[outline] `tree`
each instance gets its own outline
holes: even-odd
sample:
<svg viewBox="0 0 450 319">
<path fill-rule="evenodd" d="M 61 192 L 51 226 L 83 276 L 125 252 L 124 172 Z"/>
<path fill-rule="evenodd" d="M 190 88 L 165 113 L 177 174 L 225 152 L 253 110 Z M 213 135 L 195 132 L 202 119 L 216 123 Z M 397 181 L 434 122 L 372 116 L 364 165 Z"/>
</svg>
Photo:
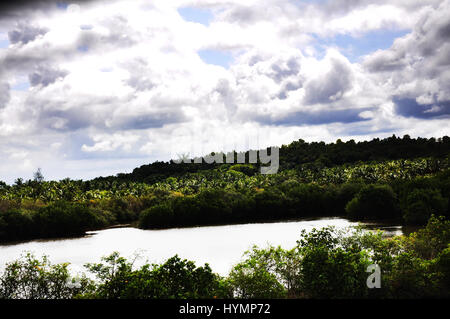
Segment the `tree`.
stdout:
<svg viewBox="0 0 450 319">
<path fill-rule="evenodd" d="M 33 177 L 34 181 L 38 182 L 39 183 L 43 182 L 44 181 L 44 177 L 41 171 L 41 168 L 38 168 L 36 172 L 34 172 Z"/>
<path fill-rule="evenodd" d="M 361 219 L 395 219 L 399 217 L 399 212 L 396 195 L 390 186 L 386 185 L 368 185 L 363 187 L 360 191 L 346 206 L 346 212 L 350 218 Z"/>
<path fill-rule="evenodd" d="M 422 225 L 426 224 L 428 220 L 432 214 L 438 215 L 444 215 L 447 208 L 448 202 L 448 198 L 443 198 L 440 191 L 435 189 L 414 189 L 408 194 L 407 199 L 406 207 L 404 217 L 406 223 L 411 225 L 413 224 Z"/>
<path fill-rule="evenodd" d="M 28 253 L 20 259 L 7 264 L 5 270 L 0 278 L 0 299 L 63 299 L 72 298 L 79 294 L 84 293 L 92 283 L 91 281 L 84 276 L 80 278 L 74 278 L 70 276 L 68 269 L 68 263 L 58 264 L 52 265 L 45 255 L 41 260 L 37 259 L 30 253 Z"/>
</svg>

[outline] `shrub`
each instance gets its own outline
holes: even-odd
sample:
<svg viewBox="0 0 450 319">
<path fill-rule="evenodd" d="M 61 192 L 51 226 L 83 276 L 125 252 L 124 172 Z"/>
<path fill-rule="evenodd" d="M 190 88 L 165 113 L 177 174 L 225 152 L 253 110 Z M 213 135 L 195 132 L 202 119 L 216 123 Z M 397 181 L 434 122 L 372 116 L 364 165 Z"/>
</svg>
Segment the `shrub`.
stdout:
<svg viewBox="0 0 450 319">
<path fill-rule="evenodd" d="M 34 217 L 36 222 L 35 226 L 41 237 L 60 237 L 75 235 L 82 235 L 86 230 L 94 228 L 98 226 L 98 220 L 96 217 L 86 204 L 72 203 L 64 201 L 58 201 L 38 210 Z"/>
<path fill-rule="evenodd" d="M 294 249 L 290 250 L 285 250 L 280 247 L 275 248 L 271 246 L 266 249 L 260 249 L 254 246 L 252 250 L 245 253 L 246 259 L 234 267 L 230 274 L 228 281 L 235 297 L 240 298 L 276 298 L 295 297 L 299 295 L 300 261 L 301 256 L 297 254 L 298 251 Z"/>
<path fill-rule="evenodd" d="M 275 219 L 283 217 L 287 215 L 284 204 L 286 198 L 284 194 L 276 188 L 272 188 L 259 192 L 254 196 L 255 206 L 255 211 L 253 217 L 260 220 L 269 219 Z"/>
<path fill-rule="evenodd" d="M 248 176 L 252 176 L 256 174 L 258 171 L 257 167 L 251 164 L 235 164 L 230 167 L 229 170 L 231 170 L 243 173 Z"/>
<path fill-rule="evenodd" d="M 333 228 L 325 228 L 320 230 L 313 229 L 310 233 L 306 234 L 303 230 L 302 238 L 298 243 L 298 248 L 302 256 L 301 267 L 301 288 L 304 294 L 310 298 L 363 298 L 367 296 L 368 290 L 365 284 L 367 276 L 366 269 L 370 262 L 367 254 L 362 250 L 355 247 L 351 247 L 344 249 L 338 245 L 340 239 L 333 232 Z"/>
<path fill-rule="evenodd" d="M 230 200 L 233 198 L 227 191 L 220 189 L 212 189 L 203 191 L 197 195 L 197 200 L 201 210 L 202 220 L 203 223 L 207 224 L 224 223 L 232 219 L 232 208 Z"/>
<path fill-rule="evenodd" d="M 33 218 L 32 213 L 22 211 L 15 209 L 14 210 L 10 210 L 3 213 L 0 212 L 0 240 L 5 241 L 18 240 L 27 238 L 31 238 L 36 235 L 36 230 L 33 226 Z"/>
<path fill-rule="evenodd" d="M 87 264 L 85 267 L 98 278 L 99 282 L 96 288 L 85 295 L 84 298 L 109 299 L 145 299 L 162 298 L 166 299 L 181 298 L 202 298 L 225 297 L 227 296 L 220 279 L 217 275 L 213 273 L 207 264 L 203 267 L 196 267 L 194 262 L 180 259 L 178 256 L 171 257 L 163 265 L 150 265 L 146 264 L 139 269 L 133 269 L 133 263 L 129 262 L 124 258 L 119 256 L 116 251 L 109 256 L 101 259 L 106 263 L 92 264 Z"/>
<path fill-rule="evenodd" d="M 403 216 L 406 224 L 415 225 L 421 225 L 426 224 L 428 220 L 432 214 L 439 215 L 445 215 L 448 203 L 448 199 L 443 198 L 439 190 L 433 189 L 413 189 L 407 197 L 406 202 L 405 212 Z"/>
<path fill-rule="evenodd" d="M 174 216 L 172 204 L 169 202 L 160 204 L 147 209 L 141 212 L 138 223 L 140 228 L 148 229 L 149 228 L 163 228 L 172 226 L 174 222 Z"/>
<path fill-rule="evenodd" d="M 31 253 L 28 253 L 20 259 L 6 265 L 5 270 L 0 278 L 0 299 L 63 299 L 72 298 L 79 294 L 84 293 L 92 283 L 84 276 L 80 278 L 74 278 L 70 277 L 67 267 L 68 263 L 52 265 L 44 255 L 41 260 L 36 259 Z"/>
<path fill-rule="evenodd" d="M 399 214 L 400 212 L 398 207 L 396 195 L 390 186 L 386 185 L 375 185 L 371 184 L 363 187 L 358 193 L 346 206 L 346 211 L 349 218 L 356 219 L 395 219 L 399 218 Z"/>
</svg>

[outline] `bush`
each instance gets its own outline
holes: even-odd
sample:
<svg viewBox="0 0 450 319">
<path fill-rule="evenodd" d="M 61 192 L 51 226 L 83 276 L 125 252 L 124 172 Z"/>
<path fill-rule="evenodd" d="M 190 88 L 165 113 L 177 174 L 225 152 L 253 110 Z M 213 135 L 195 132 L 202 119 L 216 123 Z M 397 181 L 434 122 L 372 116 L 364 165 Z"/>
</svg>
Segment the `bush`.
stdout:
<svg viewBox="0 0 450 319">
<path fill-rule="evenodd" d="M 432 214 L 439 215 L 444 215 L 446 212 L 448 203 L 448 199 L 443 198 L 439 190 L 433 189 L 415 189 L 407 195 L 406 203 L 405 212 L 403 216 L 405 223 L 411 225 L 422 225 L 426 224 Z"/>
<path fill-rule="evenodd" d="M 76 278 L 71 278 L 68 272 L 68 263 L 62 264 L 51 265 L 46 256 L 43 256 L 41 261 L 37 259 L 30 253 L 28 253 L 20 259 L 6 265 L 5 270 L 0 278 L 0 299 L 65 299 L 72 298 L 79 294 L 84 293 L 92 283 L 86 277 Z"/>
<path fill-rule="evenodd" d="M 368 294 L 368 290 L 366 286 L 366 280 L 367 276 L 366 269 L 370 262 L 367 254 L 362 250 L 355 247 L 344 249 L 337 244 L 341 241 L 333 232 L 333 228 L 326 228 L 319 230 L 314 229 L 308 234 L 302 232 L 303 238 L 298 243 L 298 248 L 302 256 L 301 269 L 301 285 L 302 291 L 308 298 L 365 298 Z"/>
<path fill-rule="evenodd" d="M 160 204 L 152 207 L 141 212 L 138 223 L 140 228 L 148 229 L 151 228 L 160 228 L 171 227 L 174 222 L 174 217 L 173 208 L 171 202 Z"/>
<path fill-rule="evenodd" d="M 346 211 L 349 218 L 354 219 L 396 219 L 400 217 L 400 211 L 398 207 L 396 195 L 390 186 L 386 185 L 375 185 L 371 184 L 363 187 L 358 193 L 346 206 Z"/>
<path fill-rule="evenodd" d="M 447 298 L 450 297 L 450 245 L 446 249 L 442 251 L 438 257 L 436 265 L 437 271 L 440 273 L 442 282 L 441 292 L 445 294 L 442 296 Z"/>
<path fill-rule="evenodd" d="M 163 264 L 154 268 L 153 274 L 156 281 L 164 288 L 163 293 L 158 296 L 158 298 L 209 298 L 218 297 L 220 298 L 227 297 L 227 291 L 222 289 L 222 285 L 218 276 L 214 274 L 208 264 L 206 264 L 202 267 L 196 267 L 194 262 L 180 259 L 178 256 L 171 257 Z"/>
<path fill-rule="evenodd" d="M 209 224 L 224 223 L 229 221 L 233 219 L 232 212 L 232 205 L 231 201 L 233 196 L 226 191 L 221 189 L 212 189 L 203 191 L 197 195 L 197 200 L 201 210 L 202 220 L 203 224 Z"/>
<path fill-rule="evenodd" d="M 277 279 L 275 275 L 262 268 L 249 268 L 247 265 L 241 264 L 236 266 L 230 274 L 229 281 L 232 288 L 235 294 L 234 297 L 239 298 L 250 299 L 273 298 L 285 298 L 287 295 L 287 291 Z"/>
<path fill-rule="evenodd" d="M 256 220 L 277 219 L 284 217 L 289 214 L 288 213 L 285 206 L 286 196 L 282 192 L 275 188 L 272 188 L 259 192 L 254 196 L 255 206 L 255 210 L 252 215 Z"/>
<path fill-rule="evenodd" d="M 87 264 L 86 268 L 98 278 L 99 282 L 95 289 L 85 294 L 83 298 L 108 299 L 145 299 L 162 298 L 166 299 L 227 297 L 226 290 L 223 290 L 223 285 L 220 278 L 212 272 L 210 268 L 206 263 L 204 267 L 196 267 L 193 261 L 182 260 L 177 256 L 170 258 L 162 265 L 149 265 L 147 264 L 136 270 L 133 269 L 133 263 L 128 262 L 125 258 L 119 256 L 116 251 L 109 256 L 101 259 L 107 264 L 102 263 L 96 264 Z"/>
<path fill-rule="evenodd" d="M 188 196 L 184 197 L 177 197 L 173 199 L 173 205 L 172 203 L 173 211 L 173 218 L 175 225 L 184 226 L 191 226 L 202 223 L 202 212 L 197 198 L 192 196 Z"/>
<path fill-rule="evenodd" d="M 0 241 L 6 241 L 19 240 L 27 238 L 31 238 L 36 235 L 36 230 L 33 224 L 33 217 L 32 213 L 22 211 L 15 209 L 0 214 Z"/>
<path fill-rule="evenodd" d="M 443 216 L 437 217 L 432 215 L 428 221 L 426 227 L 415 232 L 404 238 L 403 245 L 407 251 L 412 252 L 418 257 L 422 259 L 434 259 L 440 252 L 446 248 L 450 242 L 450 221 Z"/>
<path fill-rule="evenodd" d="M 234 293 L 234 297 L 241 298 L 276 298 L 295 297 L 299 295 L 300 262 L 300 257 L 295 249 L 289 250 L 285 250 L 280 247 L 270 247 L 266 249 L 260 249 L 254 246 L 252 250 L 245 253 L 246 259 L 234 267 L 230 274 L 228 281 Z"/>
<path fill-rule="evenodd" d="M 94 228 L 98 226 L 98 220 L 96 217 L 86 204 L 72 203 L 64 201 L 58 201 L 38 210 L 34 217 L 35 221 L 35 226 L 38 231 L 40 237 L 60 237 L 80 235 L 84 234 L 86 230 Z"/>
<path fill-rule="evenodd" d="M 124 223 L 129 222 L 136 219 L 137 215 L 136 213 L 129 209 L 130 199 L 126 200 L 121 198 L 113 198 L 108 201 L 108 203 L 107 210 L 111 212 L 115 217 L 115 220 L 119 223 Z"/>
</svg>

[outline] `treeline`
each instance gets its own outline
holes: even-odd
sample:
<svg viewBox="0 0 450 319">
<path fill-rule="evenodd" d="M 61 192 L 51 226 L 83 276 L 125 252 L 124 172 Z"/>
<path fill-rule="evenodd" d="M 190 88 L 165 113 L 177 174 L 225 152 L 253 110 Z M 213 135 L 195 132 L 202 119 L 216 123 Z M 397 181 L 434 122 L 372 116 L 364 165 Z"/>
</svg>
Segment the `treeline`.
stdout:
<svg viewBox="0 0 450 319">
<path fill-rule="evenodd" d="M 430 177 L 418 177 L 408 180 L 395 180 L 390 184 L 376 183 L 368 183 L 360 180 L 356 180 L 340 184 L 331 184 L 319 185 L 315 183 L 302 183 L 294 179 L 289 179 L 271 186 L 265 189 L 257 188 L 251 193 L 238 192 L 234 190 L 220 189 L 204 190 L 197 194 L 184 196 L 181 192 L 176 196 L 171 197 L 159 204 L 142 211 L 139 216 L 139 228 L 163 228 L 265 221 L 293 219 L 308 217 L 333 216 L 344 216 L 354 220 L 388 220 L 411 225 L 423 225 L 433 213 L 450 217 L 449 199 L 450 195 L 450 169 Z"/>
<path fill-rule="evenodd" d="M 0 299 L 161 299 L 238 298 L 242 299 L 265 298 L 363 299 L 430 298 L 450 298 L 450 221 L 432 216 L 425 228 L 409 235 L 385 239 L 381 232 L 366 232 L 361 230 L 351 233 L 338 231 L 329 227 L 307 233 L 303 231 L 295 247 L 286 250 L 280 247 L 254 248 L 245 254 L 243 261 L 234 266 L 229 274 L 223 277 L 213 272 L 208 264 L 198 267 L 192 262 L 175 256 L 160 264 L 147 264 L 138 268 L 117 253 L 104 257 L 100 263 L 84 265 L 88 272 L 73 278 L 68 270 L 68 263 L 52 265 L 45 256 L 40 260 L 29 253 L 21 258 L 8 264 L 0 277 Z M 371 264 L 378 266 L 381 288 L 370 288 L 367 284 Z"/>
<path fill-rule="evenodd" d="M 62 200 L 46 203 L 40 201 L 26 200 L 15 201 L 5 200 L 0 200 L 0 242 L 15 241 L 42 238 L 53 238 L 79 236 L 84 235 L 86 231 L 99 229 L 118 224 L 127 224 L 138 220 L 140 212 L 147 208 L 160 203 L 171 195 L 167 191 L 164 195 L 163 192 L 141 197 L 107 198 L 82 202 Z"/>
<path fill-rule="evenodd" d="M 291 169 L 297 169 L 308 163 L 321 167 L 331 167 L 339 165 L 355 163 L 359 161 L 385 161 L 399 159 L 412 159 L 422 157 L 430 157 L 441 158 L 447 156 L 450 151 L 450 137 L 446 136 L 439 138 L 410 138 L 407 134 L 402 138 L 394 136 L 383 139 L 376 138 L 370 141 L 355 142 L 353 139 L 343 143 L 339 138 L 336 143 L 314 142 L 308 143 L 301 139 L 293 142 L 288 145 L 282 145 L 279 150 L 280 162 L 280 170 Z M 228 167 L 232 164 L 204 163 L 181 163 L 177 164 L 173 161 L 165 162 L 157 161 L 134 169 L 132 173 L 127 174 L 121 173 L 116 176 L 102 177 L 95 179 L 95 181 L 124 181 L 143 182 L 152 184 L 164 180 L 169 177 L 178 177 L 188 173 L 193 173 L 217 168 L 224 165 Z M 249 172 L 256 174 L 259 170 L 261 163 L 254 164 L 255 169 Z M 245 152 L 246 163 L 248 163 L 249 151 Z"/>
<path fill-rule="evenodd" d="M 346 216 L 355 220 L 372 219 L 388 219 L 410 224 L 423 225 L 432 213 L 449 217 L 450 177 L 449 138 L 433 139 L 412 139 L 406 136 L 402 138 L 375 139 L 369 142 L 306 143 L 301 140 L 280 148 L 280 165 L 284 168 L 276 174 L 260 175 L 258 164 L 225 164 L 213 166 L 206 164 L 191 164 L 199 169 L 195 172 L 189 172 L 190 164 L 158 163 L 138 168 L 140 178 L 132 174 L 86 181 L 65 179 L 60 181 L 45 181 L 40 171 L 34 180 L 24 181 L 18 178 L 12 186 L 0 182 L 0 241 L 79 235 L 87 231 L 116 224 L 131 223 L 142 228 L 160 228 L 264 221 L 323 216 Z M 138 181 L 153 176 L 159 171 L 160 175 L 151 184 Z M 398 157 L 402 159 L 380 161 L 375 159 Z M 424 154 L 428 157 L 416 157 Z"/>
<path fill-rule="evenodd" d="M 87 184 L 81 181 L 41 182 L 35 181 L 3 187 L 0 191 L 0 241 L 80 235 L 86 231 L 118 224 L 131 223 L 142 228 L 163 228 L 281 220 L 325 216 L 342 216 L 357 220 L 395 220 L 400 223 L 419 225 L 424 224 L 432 213 L 449 217 L 450 175 L 448 159 L 419 158 L 414 160 L 400 160 L 377 163 L 363 163 L 325 168 L 310 166 L 297 170 L 287 170 L 271 175 L 251 174 L 253 166 L 240 164 L 186 175 L 177 178 L 171 177 L 152 185 L 130 182 L 105 184 L 98 181 Z M 106 189 L 89 189 L 101 186 Z"/>
</svg>

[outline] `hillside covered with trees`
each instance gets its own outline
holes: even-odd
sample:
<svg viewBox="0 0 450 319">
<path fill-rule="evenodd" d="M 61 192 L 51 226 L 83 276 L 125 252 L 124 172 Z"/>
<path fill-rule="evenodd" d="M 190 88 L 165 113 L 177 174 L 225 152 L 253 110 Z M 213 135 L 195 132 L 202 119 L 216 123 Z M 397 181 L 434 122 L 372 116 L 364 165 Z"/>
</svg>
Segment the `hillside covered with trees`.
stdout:
<svg viewBox="0 0 450 319">
<path fill-rule="evenodd" d="M 450 138 L 413 139 L 408 136 L 402 138 L 394 137 L 363 142 L 310 143 L 300 140 L 280 147 L 280 168 L 277 174 L 260 174 L 261 163 L 251 164 L 208 164 L 157 162 L 137 168 L 131 173 L 93 179 L 87 181 L 66 179 L 59 181 L 46 181 L 40 171 L 30 180 L 17 179 L 12 186 L 0 181 L 0 241 L 83 235 L 85 231 L 103 228 L 111 225 L 128 223 L 143 228 L 163 228 L 293 219 L 320 216 L 344 216 L 356 220 L 397 220 L 405 224 L 425 225 L 431 215 L 449 216 L 450 178 L 449 164 Z"/>
</svg>

